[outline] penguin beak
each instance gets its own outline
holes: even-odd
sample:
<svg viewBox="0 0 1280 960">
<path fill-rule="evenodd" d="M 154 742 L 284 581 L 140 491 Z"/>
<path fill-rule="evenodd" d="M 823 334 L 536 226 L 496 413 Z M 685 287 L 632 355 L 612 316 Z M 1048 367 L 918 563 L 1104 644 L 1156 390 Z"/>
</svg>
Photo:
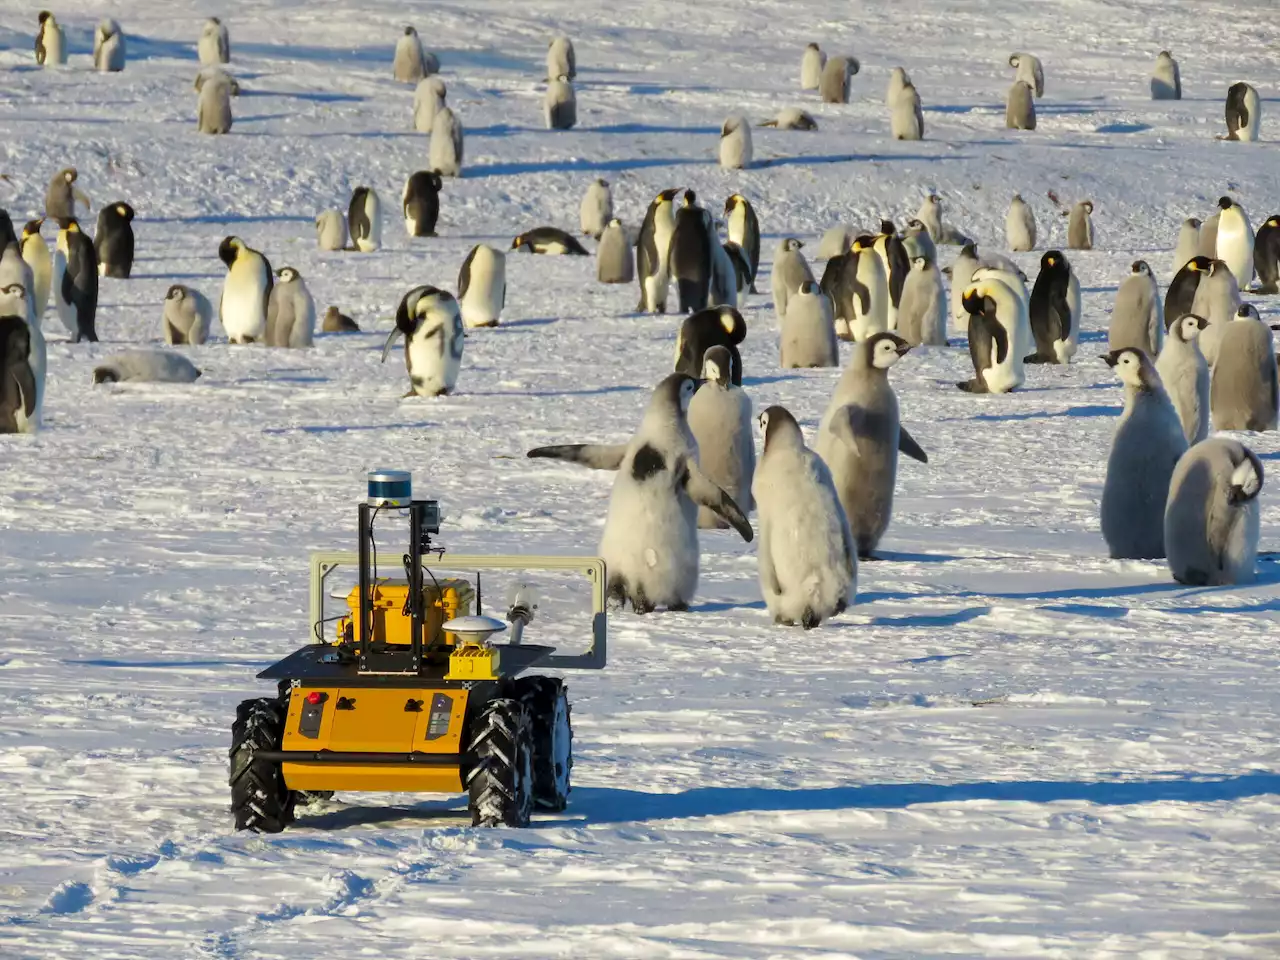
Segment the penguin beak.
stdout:
<svg viewBox="0 0 1280 960">
<path fill-rule="evenodd" d="M 1113 368 L 1117 365 L 1119 357 L 1119 352 L 1113 352 L 1108 354 L 1099 356 L 1109 367 Z"/>
<path fill-rule="evenodd" d="M 913 349 L 913 345 L 908 343 L 904 343 L 897 346 L 896 351 L 899 357 L 904 356 Z"/>
<path fill-rule="evenodd" d="M 398 326 L 393 328 L 386 341 L 383 349 L 380 362 L 384 363 L 396 338 L 403 333 Z"/>
</svg>

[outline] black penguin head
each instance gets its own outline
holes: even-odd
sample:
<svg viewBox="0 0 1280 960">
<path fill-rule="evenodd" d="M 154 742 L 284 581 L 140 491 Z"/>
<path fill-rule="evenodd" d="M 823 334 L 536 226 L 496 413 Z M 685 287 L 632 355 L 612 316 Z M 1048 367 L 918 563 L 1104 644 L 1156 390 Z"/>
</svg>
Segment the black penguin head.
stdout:
<svg viewBox="0 0 1280 960">
<path fill-rule="evenodd" d="M 1191 217 L 1186 220 L 1185 223 L 1190 226 L 1198 230 L 1201 226 L 1202 222 L 1199 218 Z"/>
<path fill-rule="evenodd" d="M 221 243 L 219 247 L 219 258 L 229 267 L 233 265 L 243 247 L 243 243 L 238 237 L 228 236 Z"/>
<path fill-rule="evenodd" d="M 1144 260 L 1136 260 L 1131 265 L 1131 273 L 1137 275 L 1151 275 L 1151 268 Z"/>
<path fill-rule="evenodd" d="M 416 36 L 416 31 L 414 27 L 410 25 L 404 26 L 404 35 L 411 37 Z"/>
<path fill-rule="evenodd" d="M 727 216 L 745 199 L 739 194 L 733 194 L 726 199 L 724 206 L 724 214 Z"/>
<path fill-rule="evenodd" d="M 865 234 L 855 238 L 850 248 L 855 252 L 861 252 L 873 250 L 876 237 L 867 234 Z"/>
<path fill-rule="evenodd" d="M 94 369 L 92 376 L 92 382 L 95 384 L 119 382 L 120 378 L 119 371 L 113 367 L 105 366 L 99 366 Z"/>
<path fill-rule="evenodd" d="M 1015 68 L 1019 65 L 1020 55 L 1016 53 L 1010 55 L 1008 62 L 1010 66 Z"/>
<path fill-rule="evenodd" d="M 885 331 L 873 334 L 864 342 L 866 354 L 870 361 L 870 365 L 878 369 L 886 370 L 896 364 L 900 358 L 912 349 L 912 345 L 906 340 L 894 333 Z"/>
<path fill-rule="evenodd" d="M 1185 343 L 1194 340 L 1202 330 L 1208 326 L 1208 319 L 1194 314 L 1185 314 L 1170 326 L 1170 333 L 1177 339 Z"/>
<path fill-rule="evenodd" d="M 686 189 L 684 193 L 683 204 L 685 208 L 695 207 L 697 200 L 695 192 L 691 189 Z"/>
<path fill-rule="evenodd" d="M 671 188 L 662 191 L 655 197 L 655 202 L 662 203 L 671 203 L 676 195 L 683 188 Z"/>
<path fill-rule="evenodd" d="M 6 285 L 0 288 L 0 294 L 21 298 L 25 298 L 26 294 L 25 288 L 22 284 L 14 282 Z"/>
<path fill-rule="evenodd" d="M 705 381 L 717 383 L 721 388 L 727 388 L 731 381 L 731 367 L 732 357 L 727 347 L 720 345 L 715 345 L 704 352 L 702 367 L 702 376 Z"/>
<path fill-rule="evenodd" d="M 724 332 L 731 343 L 736 344 L 741 343 L 746 337 L 746 326 L 745 321 L 739 312 L 734 308 L 728 306 L 719 308 L 718 322 L 720 327 Z"/>
<path fill-rule="evenodd" d="M 67 183 L 71 183 L 76 181 L 78 177 L 78 171 L 73 167 L 67 168 L 60 172 L 59 177 Z"/>
<path fill-rule="evenodd" d="M 72 217 L 70 218 L 61 218 L 59 221 L 60 229 L 70 234 L 76 234 L 81 232 L 77 218 Z"/>
<path fill-rule="evenodd" d="M 912 268 L 921 271 L 928 269 L 930 262 L 928 258 L 923 256 L 918 256 L 911 259 Z"/>
<path fill-rule="evenodd" d="M 1268 227 L 1273 228 L 1280 227 L 1280 217 L 1273 216 L 1268 219 L 1265 224 Z"/>
<path fill-rule="evenodd" d="M 1171 52 L 1167 50 L 1163 50 L 1158 54 L 1159 58 L 1168 59 L 1172 59 Z"/>
<path fill-rule="evenodd" d="M 38 23 L 42 25 L 46 22 L 45 21 L 52 17 L 52 13 L 47 10 L 42 10 L 38 15 Z"/>
<path fill-rule="evenodd" d="M 759 414 L 757 421 L 764 439 L 764 448 L 766 455 L 770 448 L 770 444 L 789 439 L 793 441 L 798 440 L 803 441 L 799 426 L 794 417 L 786 408 L 779 405 L 774 405 L 767 408 Z"/>
<path fill-rule="evenodd" d="M 1056 250 L 1049 250 L 1041 257 L 1041 272 L 1047 272 L 1051 275 L 1064 273 L 1069 268 L 1066 259 L 1060 251 Z"/>
<path fill-rule="evenodd" d="M 1251 304 L 1246 304 L 1241 305 L 1237 310 L 1235 315 L 1235 319 L 1243 319 L 1260 320 L 1260 316 L 1256 308 Z"/>
<path fill-rule="evenodd" d="M 296 269 L 289 266 L 285 266 L 276 271 L 276 276 L 282 281 L 287 283 L 300 278 L 300 276 Z"/>
<path fill-rule="evenodd" d="M 38 235 L 40 232 L 44 222 L 43 218 L 29 221 L 23 226 L 22 239 L 24 240 L 31 236 Z"/>
<path fill-rule="evenodd" d="M 802 282 L 799 288 L 799 293 L 806 295 L 813 295 L 819 292 L 819 286 L 815 281 L 807 280 Z"/>
<path fill-rule="evenodd" d="M 168 289 L 165 300 L 180 301 L 186 298 L 186 288 L 180 284 L 174 284 Z"/>
<path fill-rule="evenodd" d="M 1234 205 L 1232 200 L 1226 196 L 1221 196 L 1217 203 L 1218 207 L 1225 211 L 1230 209 Z"/>
<path fill-rule="evenodd" d="M 1087 200 L 1082 202 L 1081 206 L 1084 208 L 1087 213 L 1091 215 L 1094 209 L 1093 201 Z"/>
<path fill-rule="evenodd" d="M 811 42 L 807 44 L 807 49 L 815 50 L 819 50 L 819 45 L 815 42 Z"/>
<path fill-rule="evenodd" d="M 1145 352 L 1138 348 L 1130 347 L 1109 352 L 1101 358 L 1114 370 L 1125 385 L 1148 390 L 1158 379 L 1153 367 Z"/>
<path fill-rule="evenodd" d="M 519 235 L 514 238 L 509 249 L 512 250 L 517 250 L 524 248 L 532 251 L 532 247 L 525 235 Z"/>
<path fill-rule="evenodd" d="M 896 235 L 896 228 L 891 220 L 881 219 L 879 228 L 880 236 L 887 236 Z"/>
<path fill-rule="evenodd" d="M 1211 258 L 1202 255 L 1198 255 L 1187 262 L 1182 269 L 1188 271 L 1200 273 L 1209 273 L 1212 262 Z"/>
<path fill-rule="evenodd" d="M 689 375 L 677 372 L 669 375 L 660 382 L 653 392 L 651 403 L 658 403 L 669 407 L 683 418 L 687 413 L 690 402 L 698 387 L 698 381 Z"/>
<path fill-rule="evenodd" d="M 796 238 L 789 237 L 782 240 L 782 246 L 783 250 L 789 252 L 801 249 L 804 245 L 802 241 Z"/>
<path fill-rule="evenodd" d="M 975 283 L 966 288 L 962 296 L 962 306 L 967 313 L 973 316 L 980 316 L 987 312 L 988 298 L 985 293 L 986 287 L 981 283 Z"/>
<path fill-rule="evenodd" d="M 969 242 L 962 246 L 960 257 L 977 258 L 977 245 L 973 242 Z"/>
<path fill-rule="evenodd" d="M 109 209 L 113 210 L 116 216 L 121 220 L 127 223 L 131 222 L 134 218 L 135 212 L 131 206 L 123 201 L 112 205 Z"/>
</svg>

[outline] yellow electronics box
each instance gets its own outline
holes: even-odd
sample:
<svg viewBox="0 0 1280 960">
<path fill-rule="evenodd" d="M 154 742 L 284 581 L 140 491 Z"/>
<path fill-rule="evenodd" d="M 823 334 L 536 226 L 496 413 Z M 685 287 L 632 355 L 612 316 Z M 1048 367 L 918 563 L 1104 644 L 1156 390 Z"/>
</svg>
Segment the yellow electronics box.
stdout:
<svg viewBox="0 0 1280 960">
<path fill-rule="evenodd" d="M 373 642 L 409 646 L 412 641 L 412 627 L 407 603 L 409 587 L 405 581 L 379 581 L 372 586 Z M 457 617 L 470 615 L 474 599 L 474 588 L 467 580 L 449 578 L 424 584 L 423 591 L 425 615 L 423 645 L 430 645 L 440 636 L 443 623 Z M 359 621 L 360 598 L 358 585 L 350 591 L 347 600 L 350 613 L 337 621 L 338 642 L 354 641 L 358 647 L 364 642 L 364 625 L 360 625 L 358 633 L 353 634 Z M 444 633 L 444 644 L 453 645 L 458 641 L 453 633 Z"/>
</svg>

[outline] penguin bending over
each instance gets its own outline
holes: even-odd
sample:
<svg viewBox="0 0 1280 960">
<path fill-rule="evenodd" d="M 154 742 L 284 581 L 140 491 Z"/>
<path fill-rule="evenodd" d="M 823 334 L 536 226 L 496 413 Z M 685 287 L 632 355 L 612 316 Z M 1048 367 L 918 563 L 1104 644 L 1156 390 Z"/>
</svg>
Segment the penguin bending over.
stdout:
<svg viewBox="0 0 1280 960">
<path fill-rule="evenodd" d="M 351 241 L 356 250 L 362 252 L 374 252 L 380 249 L 382 222 L 379 196 L 373 188 L 359 185 L 353 192 L 348 209 L 348 225 Z"/>
<path fill-rule="evenodd" d="M 74 166 L 60 170 L 51 180 L 46 191 L 45 206 L 46 218 L 60 221 L 76 217 L 75 202 L 80 201 L 88 211 L 91 207 L 89 198 L 74 185 L 78 180 L 78 173 Z"/>
<path fill-rule="evenodd" d="M 972 393 L 1007 393 L 1022 385 L 1025 379 L 1023 358 L 1028 347 L 1026 332 L 1029 328 L 1026 304 L 1009 285 L 995 278 L 984 278 L 968 285 L 962 293 L 962 305 L 969 317 L 968 335 L 970 356 L 974 369 L 974 378 L 957 384 L 960 389 Z"/>
<path fill-rule="evenodd" d="M 1240 290 L 1246 289 L 1253 279 L 1254 267 L 1254 234 L 1246 213 L 1242 207 L 1224 195 L 1217 201 L 1221 211 L 1215 245 L 1215 257 L 1226 264 L 1235 278 Z"/>
<path fill-rule="evenodd" d="M 738 114 L 733 114 L 724 121 L 721 128 L 718 154 L 720 167 L 726 169 L 743 169 L 751 166 L 753 154 L 750 125 L 745 116 Z"/>
<path fill-rule="evenodd" d="M 526 250 L 531 253 L 549 255 L 574 255 L 589 256 L 589 252 L 571 235 L 564 231 L 554 227 L 544 226 L 523 233 L 514 238 L 510 250 Z"/>
<path fill-rule="evenodd" d="M 168 345 L 202 344 L 207 341 L 212 319 L 212 305 L 205 295 L 194 289 L 181 284 L 170 286 L 165 299 L 162 319 L 163 337 Z"/>
<path fill-rule="evenodd" d="M 739 246 L 746 257 L 749 268 L 750 284 L 749 292 L 756 293 L 755 281 L 759 271 L 760 253 L 760 226 L 754 209 L 749 201 L 740 193 L 735 193 L 726 200 L 724 208 L 724 215 L 727 225 L 728 240 Z"/>
<path fill-rule="evenodd" d="M 1261 294 L 1280 294 L 1280 216 L 1271 216 L 1258 229 L 1254 243 L 1254 268 L 1260 285 L 1251 292 Z"/>
<path fill-rule="evenodd" d="M 1198 218 L 1188 218 L 1180 225 L 1179 236 L 1175 248 L 1171 274 L 1176 275 L 1198 252 L 1201 222 Z"/>
<path fill-rule="evenodd" d="M 192 383 L 203 374 L 188 358 L 172 351 L 152 349 L 147 350 L 129 350 L 110 356 L 95 367 L 92 377 L 93 384 L 124 382 Z"/>
<path fill-rule="evenodd" d="M 506 281 L 505 268 L 507 255 L 485 244 L 477 244 L 468 254 L 461 267 L 458 279 L 458 298 L 464 327 L 489 327 L 497 325 L 505 305 Z"/>
<path fill-rule="evenodd" d="M 462 125 L 450 107 L 444 106 L 436 112 L 431 129 L 428 166 L 442 176 L 460 177 L 464 153 L 464 139 Z"/>
<path fill-rule="evenodd" d="M 807 45 L 802 56 L 800 85 L 802 90 L 818 90 L 820 83 L 823 69 L 827 59 L 817 43 L 807 43 Z"/>
<path fill-rule="evenodd" d="M 1094 234 L 1091 217 L 1094 207 L 1092 200 L 1084 200 L 1076 203 L 1070 211 L 1068 226 L 1068 245 L 1069 249 L 1088 250 L 1093 249 L 1094 241 Z"/>
<path fill-rule="evenodd" d="M 64 66 L 67 61 L 65 33 L 52 13 L 48 11 L 41 11 L 38 17 L 38 26 L 35 41 L 35 55 L 37 64 L 41 66 Z"/>
<path fill-rule="evenodd" d="M 897 314 L 896 331 L 912 346 L 924 345 L 947 346 L 946 322 L 947 298 L 940 272 L 934 262 L 925 257 L 916 257 L 911 262 L 911 269 L 905 281 Z"/>
<path fill-rule="evenodd" d="M 435 171 L 417 171 L 408 178 L 402 193 L 402 212 L 407 233 L 411 237 L 436 237 L 436 229 L 439 213 L 439 194 L 442 189 L 443 183 L 441 176 Z"/>
<path fill-rule="evenodd" d="M 1102 358 L 1116 371 L 1125 387 L 1125 406 L 1113 438 L 1101 501 L 1101 529 L 1112 559 L 1155 559 L 1164 557 L 1164 515 L 1171 478 L 1179 458 L 1188 450 L 1180 419 L 1150 359 L 1143 351 L 1130 348 L 1109 353 Z"/>
<path fill-rule="evenodd" d="M 126 279 L 130 276 L 134 257 L 134 233 L 131 225 L 135 215 L 133 208 L 127 203 L 120 202 L 102 207 L 99 213 L 94 243 L 101 276 Z"/>
<path fill-rule="evenodd" d="M 1217 431 L 1237 430 L 1268 431 L 1277 429 L 1277 415 L 1280 404 L 1276 360 L 1271 329 L 1259 319 L 1256 309 L 1244 304 L 1234 319 L 1221 325 L 1221 331 L 1216 358 L 1212 363 L 1210 386 L 1210 406 L 1213 428 Z"/>
<path fill-rule="evenodd" d="M 550 81 L 558 77 L 563 76 L 571 80 L 576 78 L 576 55 L 572 41 L 568 36 L 557 35 L 549 42 L 546 63 L 547 72 L 546 79 Z"/>
<path fill-rule="evenodd" d="M 806 282 L 812 282 L 814 278 L 807 261 L 800 251 L 804 242 L 792 237 L 786 237 L 780 241 L 775 251 L 771 279 L 771 285 L 776 317 L 780 324 L 784 322 L 788 307 L 789 298 Z"/>
<path fill-rule="evenodd" d="M 1007 129 L 1024 130 L 1036 130 L 1036 117 L 1035 102 L 1031 86 L 1023 81 L 1017 79 L 1012 85 L 1007 96 L 1005 121 Z"/>
<path fill-rule="evenodd" d="M 321 212 L 316 218 L 317 239 L 318 249 L 325 251 L 340 251 L 346 249 L 348 242 L 348 236 L 347 221 L 339 210 L 330 209 Z"/>
<path fill-rule="evenodd" d="M 0 316 L 0 433 L 7 434 L 22 433 L 31 434 L 36 432 L 39 422 L 39 409 L 37 400 L 43 389 L 43 383 L 38 383 L 33 370 L 32 332 L 24 317 L 7 312 Z M 13 291 L 13 284 L 0 291 L 7 298 L 26 298 L 26 291 Z"/>
<path fill-rule="evenodd" d="M 760 127 L 775 128 L 781 130 L 789 130 L 812 131 L 818 128 L 817 122 L 811 114 L 799 108 L 783 108 L 774 117 L 759 124 Z"/>
<path fill-rule="evenodd" d="M 353 319 L 341 313 L 336 305 L 329 305 L 324 315 L 321 328 L 323 333 L 347 333 L 360 332 L 360 327 Z"/>
<path fill-rule="evenodd" d="M 635 268 L 632 249 L 621 221 L 616 218 L 611 218 L 601 235 L 597 251 L 597 278 L 599 282 L 607 284 L 622 284 L 631 283 L 635 277 Z"/>
<path fill-rule="evenodd" d="M 464 330 L 458 303 L 450 293 L 435 287 L 425 285 L 412 288 L 402 299 L 397 309 L 396 322 L 384 345 L 382 357 L 384 363 L 396 338 L 403 335 L 405 339 L 405 362 L 411 386 L 405 397 L 414 396 L 431 397 L 450 393 L 456 386 L 464 350 Z"/>
<path fill-rule="evenodd" d="M 272 347 L 305 348 L 313 346 L 316 315 L 314 301 L 302 277 L 293 267 L 283 267 L 277 273 L 278 281 L 273 286 L 269 294 L 265 335 L 266 345 Z"/>
<path fill-rule="evenodd" d="M 413 104 L 414 129 L 420 133 L 431 134 L 433 125 L 436 114 L 445 107 L 447 92 L 445 83 L 439 76 L 431 75 L 419 81 L 415 90 Z"/>
<path fill-rule="evenodd" d="M 1034 249 L 1036 241 L 1036 225 L 1033 211 L 1019 194 L 1015 194 L 1006 217 L 1006 238 L 1010 250 L 1016 252 L 1027 252 Z"/>
<path fill-rule="evenodd" d="M 95 323 L 98 298 L 98 263 L 92 240 L 81 231 L 78 221 L 71 218 L 62 221 L 57 241 L 57 249 L 61 257 L 54 260 L 54 288 L 55 302 L 60 319 L 71 334 L 71 342 L 79 342 L 84 339 L 97 343 Z"/>
<path fill-rule="evenodd" d="M 228 268 L 219 305 L 219 318 L 231 344 L 246 344 L 262 340 L 266 327 L 268 298 L 273 285 L 272 267 L 265 256 L 249 247 L 238 237 L 228 236 L 219 245 L 219 257 Z"/>
<path fill-rule="evenodd" d="M 1031 293 L 1028 308 L 1030 326 L 1035 342 L 1035 353 L 1025 358 L 1028 363 L 1066 364 L 1070 362 L 1077 349 L 1079 334 L 1080 304 L 1080 290 L 1069 263 L 1059 251 L 1053 250 L 1045 253 L 1041 260 L 1041 269 Z"/>
<path fill-rule="evenodd" d="M 728 347 L 717 345 L 705 351 L 701 372 L 702 381 L 689 405 L 688 422 L 698 448 L 698 463 L 705 476 L 728 494 L 746 516 L 753 510 L 751 487 L 755 464 L 751 401 L 742 389 L 731 382 L 730 375 L 733 357 Z M 700 528 L 722 529 L 730 526 L 718 513 L 706 507 L 698 507 L 698 524 Z"/>
<path fill-rule="evenodd" d="M 1179 65 L 1168 50 L 1162 50 L 1159 54 L 1154 67 L 1150 83 L 1151 95 L 1153 100 L 1180 100 L 1182 95 L 1181 89 Z"/>
<path fill-rule="evenodd" d="M 613 202 L 609 182 L 602 178 L 596 178 L 589 185 L 580 206 L 580 224 L 584 235 L 599 241 L 607 225 L 613 217 Z"/>
<path fill-rule="evenodd" d="M 199 134 L 220 135 L 228 134 L 233 124 L 231 98 L 239 91 L 234 81 L 224 72 L 219 71 L 207 77 L 202 75 L 197 78 L 198 93 L 197 110 L 197 127 Z"/>
<path fill-rule="evenodd" d="M 1170 324 L 1165 342 L 1156 362 L 1156 369 L 1178 415 L 1188 444 L 1193 445 L 1204 439 L 1208 434 L 1210 403 L 1210 371 L 1197 341 L 1208 320 L 1193 314 L 1188 314 Z"/>
<path fill-rule="evenodd" d="M 198 58 L 203 66 L 214 66 L 229 63 L 230 55 L 229 33 L 227 28 L 218 17 L 210 17 L 204 23 L 197 46 Z"/>
<path fill-rule="evenodd" d="M 1258 140 L 1260 123 L 1260 100 L 1257 90 L 1247 83 L 1237 82 L 1228 89 L 1225 111 L 1228 134 L 1223 140 L 1254 142 Z"/>
<path fill-rule="evenodd" d="M 676 344 L 675 371 L 694 377 L 701 375 L 704 357 L 712 347 L 723 346 L 731 357 L 726 369 L 734 386 L 740 386 L 742 381 L 742 364 L 738 346 L 745 338 L 747 331 L 745 321 L 736 309 L 726 306 L 705 309 L 687 317 L 681 325 Z"/>
<path fill-rule="evenodd" d="M 845 104 L 848 100 L 850 78 L 859 72 L 860 64 L 856 58 L 839 56 L 827 60 L 820 75 L 819 90 L 823 102 Z"/>
<path fill-rule="evenodd" d="M 1132 262 L 1131 272 L 1119 286 L 1111 316 L 1108 334 L 1108 349 L 1112 351 L 1133 347 L 1143 350 L 1149 357 L 1157 356 L 1161 349 L 1165 327 L 1158 283 L 1149 265 L 1143 259 Z"/>
<path fill-rule="evenodd" d="M 679 372 L 665 378 L 654 391 L 637 432 L 627 444 L 583 444 L 542 447 L 528 451 L 527 457 L 560 459 L 599 469 L 617 471 L 599 552 L 608 569 L 607 591 L 610 598 L 630 603 L 637 614 L 652 612 L 659 605 L 673 611 L 685 611 L 697 588 L 699 558 L 696 507 L 704 506 L 726 519 L 748 543 L 754 535 L 748 520 L 730 496 L 706 477 L 698 465 L 696 444 L 687 421 L 687 412 L 695 392 L 696 380 Z"/>
<path fill-rule="evenodd" d="M 681 312 L 688 313 L 703 309 L 707 306 L 712 277 L 713 245 L 719 246 L 709 213 L 699 206 L 693 190 L 685 190 L 682 206 L 676 213 L 669 254 L 671 278 L 676 282 Z"/>
<path fill-rule="evenodd" d="M 857 231 L 844 224 L 840 224 L 829 228 L 823 233 L 818 245 L 817 255 L 819 259 L 827 260 L 847 252 L 858 235 Z"/>
<path fill-rule="evenodd" d="M 1257 497 L 1263 485 L 1264 474 L 1262 462 L 1249 448 L 1230 438 L 1212 438 L 1196 444 L 1181 458 L 1172 477 L 1164 519 L 1164 539 L 1170 569 L 1176 582 L 1196 586 L 1213 586 L 1253 583 L 1260 530 L 1260 511 Z"/>
<path fill-rule="evenodd" d="M 113 19 L 108 18 L 99 22 L 96 28 L 94 37 L 93 60 L 95 69 L 101 72 L 119 72 L 124 70 L 126 56 L 124 36 L 118 23 Z"/>
<path fill-rule="evenodd" d="M 1016 70 L 1015 79 L 1024 82 L 1034 91 L 1034 95 L 1038 98 L 1044 96 L 1044 77 L 1041 61 L 1034 55 L 1022 53 L 1014 53 L 1009 57 L 1008 64 Z"/>
<path fill-rule="evenodd" d="M 32 272 L 32 288 L 28 293 L 33 296 L 36 322 L 39 323 L 47 307 L 52 283 L 52 257 L 48 246 L 40 232 L 44 222 L 42 218 L 25 223 L 21 236 L 20 247 L 21 256 Z"/>
<path fill-rule="evenodd" d="M 855 599 L 857 575 L 857 555 L 849 525 L 838 496 L 832 475 L 823 459 L 807 448 L 795 418 L 783 406 L 770 406 L 760 415 L 759 422 L 765 447 L 752 484 L 759 515 L 760 541 L 757 553 L 760 585 L 767 609 L 777 624 L 792 625 L 798 622 L 806 631 L 843 612 Z"/>
<path fill-rule="evenodd" d="M 576 95 L 572 84 L 567 75 L 561 75 L 549 82 L 544 99 L 544 117 L 547 129 L 567 130 L 576 125 Z"/>
<path fill-rule="evenodd" d="M 675 223 L 675 211 L 673 200 L 680 188 L 663 190 L 649 204 L 636 242 L 637 274 L 641 296 L 636 310 L 649 313 L 665 313 L 670 284 L 669 263 L 669 251 Z"/>
<path fill-rule="evenodd" d="M 788 297 L 786 315 L 781 327 L 780 346 L 780 367 L 788 369 L 838 366 L 838 348 L 831 301 L 814 280 L 802 281 L 797 291 Z"/>
</svg>

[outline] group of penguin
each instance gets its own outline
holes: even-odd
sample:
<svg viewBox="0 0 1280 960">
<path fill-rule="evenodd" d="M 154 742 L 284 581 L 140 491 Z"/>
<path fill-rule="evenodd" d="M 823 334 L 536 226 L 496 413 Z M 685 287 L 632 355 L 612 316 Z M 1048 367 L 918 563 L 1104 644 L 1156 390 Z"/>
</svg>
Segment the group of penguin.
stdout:
<svg viewBox="0 0 1280 960">
<path fill-rule="evenodd" d="M 725 202 L 722 226 L 691 190 L 666 189 L 653 198 L 634 238 L 614 215 L 610 185 L 601 178 L 590 183 L 580 209 L 582 233 L 598 241 L 596 272 L 600 283 L 638 283 L 640 312 L 665 313 L 673 284 L 682 315 L 673 373 L 658 385 L 629 443 L 538 447 L 527 454 L 617 471 L 601 548 L 609 570 L 609 593 L 639 612 L 686 609 L 698 582 L 697 527 L 732 527 L 751 541 L 750 512 L 758 513 L 760 587 L 775 621 L 811 628 L 854 602 L 858 559 L 870 559 L 890 521 L 899 451 L 925 464 L 928 455 L 903 427 L 888 372 L 914 345 L 947 345 L 948 319 L 966 329 L 974 376 L 956 385 L 970 393 L 1006 393 L 1025 383 L 1024 363 L 1069 364 L 1079 348 L 1080 284 L 1062 251 L 1046 251 L 1033 285 L 1009 257 L 978 254 L 976 243 L 942 220 L 942 200 L 931 194 L 902 232 L 886 219 L 876 235 L 832 227 L 818 246 L 827 263 L 818 281 L 794 236 L 778 243 L 771 278 L 783 368 L 838 366 L 838 340 L 853 342 L 852 357 L 831 398 L 812 451 L 788 410 L 772 405 L 758 416 L 765 447 L 756 464 L 750 401 L 741 388 L 745 322 L 738 309 L 756 289 L 762 232 L 752 204 L 737 192 Z M 1280 292 L 1280 218 L 1270 218 L 1254 236 L 1243 209 L 1226 197 L 1214 218 L 1185 222 L 1165 303 L 1149 264 L 1138 260 L 1118 292 L 1107 358 L 1126 387 L 1126 406 L 1115 436 L 1102 503 L 1102 529 L 1113 557 L 1167 557 L 1177 580 L 1190 583 L 1232 583 L 1251 578 L 1258 537 L 1259 458 L 1237 441 L 1206 437 L 1211 413 L 1215 429 L 1276 429 L 1276 363 L 1269 330 L 1239 295 L 1257 271 L 1261 293 Z M 61 228 L 51 255 L 34 220 L 16 237 L 8 220 L 0 272 L 0 430 L 32 430 L 39 420 L 45 353 L 39 322 L 49 290 L 73 340 L 96 340 L 97 276 L 128 277 L 133 255 L 132 208 L 122 202 L 103 207 L 92 242 L 75 219 L 76 170 L 67 168 L 50 182 L 45 211 Z M 456 295 L 436 286 L 417 285 L 401 298 L 382 358 L 402 335 L 411 394 L 434 396 L 455 389 L 466 328 L 496 325 L 506 302 L 505 253 L 478 243 L 461 266 Z M 227 268 L 218 313 L 229 342 L 301 348 L 313 344 L 315 304 L 297 269 L 273 271 L 266 257 L 233 235 L 217 251 Z M 462 175 L 462 127 L 448 106 L 438 60 L 406 26 L 392 61 L 395 80 L 415 83 L 414 128 L 431 133 L 429 168 L 409 175 L 400 201 L 410 237 L 435 236 L 444 177 Z M 210 17 L 199 40 L 200 131 L 225 134 L 238 84 L 220 68 L 231 56 L 226 26 Z M 345 213 L 326 209 L 315 220 L 321 250 L 377 251 L 381 247 L 382 203 L 373 187 L 356 188 Z M 206 295 L 178 283 L 166 295 L 162 334 L 169 345 L 205 342 L 214 310 Z M 557 130 L 575 125 L 573 42 L 559 35 L 548 44 L 546 123 Z M 200 372 L 178 354 L 134 350 L 98 367 L 94 379 L 194 379 Z M 801 84 L 829 102 L 846 103 L 858 60 L 826 56 L 812 43 L 802 55 Z M 1044 95 L 1044 68 L 1035 56 L 1018 52 L 1006 120 L 1011 128 L 1034 129 L 1034 98 Z M 896 139 L 924 136 L 919 94 L 903 69 L 896 68 L 886 98 Z M 589 255 L 573 234 L 548 225 L 515 236 L 508 252 Z M 1257 91 L 1238 83 L 1228 92 L 1228 139 L 1256 140 L 1259 117 Z M 720 162 L 725 168 L 751 165 L 750 124 L 734 114 L 721 130 Z M 1005 222 L 1010 250 L 1034 250 L 1037 232 L 1031 206 L 1016 194 Z M 35 48 L 40 64 L 65 64 L 65 40 L 54 16 L 42 11 Z M 125 38 L 113 20 L 95 32 L 95 67 L 122 70 Z M 1068 249 L 1093 249 L 1092 200 L 1069 209 Z M 1152 78 L 1153 98 L 1181 97 L 1177 63 L 1163 51 Z M 809 114 L 790 109 L 766 125 L 813 130 Z M 357 330 L 355 323 L 330 306 L 324 330 Z M 940 243 L 962 247 L 945 272 L 937 261 Z"/>
</svg>

